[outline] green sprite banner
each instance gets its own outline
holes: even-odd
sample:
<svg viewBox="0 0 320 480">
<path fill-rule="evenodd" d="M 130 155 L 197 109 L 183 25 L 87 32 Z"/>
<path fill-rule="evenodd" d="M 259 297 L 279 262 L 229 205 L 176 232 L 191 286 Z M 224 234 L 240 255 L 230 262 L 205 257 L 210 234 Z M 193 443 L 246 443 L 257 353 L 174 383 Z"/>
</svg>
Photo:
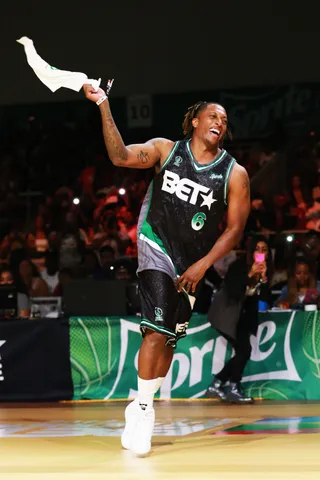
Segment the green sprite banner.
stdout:
<svg viewBox="0 0 320 480">
<path fill-rule="evenodd" d="M 244 374 L 243 383 L 248 393 L 256 398 L 279 400 L 318 400 L 320 396 L 320 317 L 318 312 L 269 312 L 261 314 L 257 336 L 251 336 L 252 354 Z M 70 352 L 74 393 L 74 399 L 96 399 L 131 398 L 136 396 L 137 382 L 137 361 L 141 338 L 139 330 L 139 321 L 137 317 L 117 318 L 82 318 L 70 318 Z M 230 344 L 211 327 L 204 315 L 193 315 L 187 337 L 180 341 L 175 351 L 172 365 L 158 395 L 161 398 L 199 398 L 204 396 L 206 389 L 214 374 L 218 373 L 224 364 L 233 354 Z"/>
<path fill-rule="evenodd" d="M 310 84 L 303 84 L 295 85 L 291 85 L 261 88 L 222 91 L 220 95 L 220 101 L 228 113 L 228 120 L 232 127 L 233 136 L 237 139 L 256 138 L 264 137 L 273 134 L 278 127 L 277 122 L 281 121 L 282 126 L 286 127 L 287 130 L 300 130 L 306 124 L 306 116 L 314 113 L 319 106 L 320 98 L 318 86 Z"/>
</svg>

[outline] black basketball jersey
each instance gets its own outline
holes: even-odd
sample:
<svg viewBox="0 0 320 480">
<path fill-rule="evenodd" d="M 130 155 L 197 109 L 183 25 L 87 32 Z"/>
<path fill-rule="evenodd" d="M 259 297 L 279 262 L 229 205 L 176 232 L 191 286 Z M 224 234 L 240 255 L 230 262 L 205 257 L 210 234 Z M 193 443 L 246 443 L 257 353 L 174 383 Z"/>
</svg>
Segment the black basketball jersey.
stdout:
<svg viewBox="0 0 320 480">
<path fill-rule="evenodd" d="M 187 268 L 207 254 L 211 249 L 219 235 L 219 226 L 226 210 L 228 189 L 228 180 L 235 160 L 223 149 L 219 156 L 209 164 L 203 165 L 199 164 L 193 155 L 188 140 L 176 142 L 168 157 L 152 182 L 145 200 L 148 204 L 143 206 L 142 211 L 144 218 L 140 226 L 139 235 L 140 239 L 145 240 L 159 250 L 160 249 L 172 260 L 177 274 L 181 275 Z"/>
</svg>

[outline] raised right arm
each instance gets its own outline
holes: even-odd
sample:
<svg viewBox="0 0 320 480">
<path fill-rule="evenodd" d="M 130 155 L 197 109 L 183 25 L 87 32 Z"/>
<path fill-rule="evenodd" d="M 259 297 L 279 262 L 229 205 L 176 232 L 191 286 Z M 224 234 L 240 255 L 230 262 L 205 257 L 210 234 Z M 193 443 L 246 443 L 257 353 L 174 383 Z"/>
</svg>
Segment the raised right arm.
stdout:
<svg viewBox="0 0 320 480">
<path fill-rule="evenodd" d="M 151 168 L 161 161 L 163 151 L 167 149 L 167 144 L 174 143 L 167 140 L 160 138 L 153 139 L 143 144 L 138 144 L 126 146 L 119 132 L 112 115 L 108 99 L 101 103 L 99 107 L 101 115 L 104 140 L 109 157 L 113 164 L 120 167 L 137 168 Z M 88 99 L 96 102 L 105 95 L 104 91 L 100 89 L 96 92 L 91 85 L 84 85 L 85 94 Z"/>
</svg>

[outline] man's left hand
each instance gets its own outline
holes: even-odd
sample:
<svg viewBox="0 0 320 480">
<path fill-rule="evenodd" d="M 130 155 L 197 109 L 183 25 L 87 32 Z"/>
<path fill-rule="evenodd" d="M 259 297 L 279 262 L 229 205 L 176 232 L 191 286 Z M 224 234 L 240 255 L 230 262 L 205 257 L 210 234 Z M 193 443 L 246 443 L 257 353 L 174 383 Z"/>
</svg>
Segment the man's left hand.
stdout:
<svg viewBox="0 0 320 480">
<path fill-rule="evenodd" d="M 202 279 L 208 268 L 207 263 L 205 259 L 202 259 L 192 265 L 180 276 L 176 282 L 176 285 L 179 292 L 184 290 L 188 293 L 195 293 L 196 288 L 198 283 Z"/>
</svg>

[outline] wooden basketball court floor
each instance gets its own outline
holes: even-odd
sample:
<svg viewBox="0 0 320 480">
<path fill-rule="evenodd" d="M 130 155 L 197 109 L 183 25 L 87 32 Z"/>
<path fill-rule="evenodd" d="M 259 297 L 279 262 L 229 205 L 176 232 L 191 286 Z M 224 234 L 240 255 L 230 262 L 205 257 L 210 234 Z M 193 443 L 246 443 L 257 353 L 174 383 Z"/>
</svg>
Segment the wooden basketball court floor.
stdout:
<svg viewBox="0 0 320 480">
<path fill-rule="evenodd" d="M 104 479 L 125 480 L 162 479 L 167 480 L 234 479 L 257 479 L 320 479 L 320 403 L 285 403 L 259 402 L 250 406 L 238 406 L 226 405 L 210 400 L 155 402 L 156 422 L 152 451 L 147 458 L 137 458 L 129 451 L 121 450 L 120 437 L 124 425 L 123 414 L 127 402 L 36 404 L 2 404 L 0 411 L 0 480 L 30 479 L 89 480 Z"/>
</svg>

